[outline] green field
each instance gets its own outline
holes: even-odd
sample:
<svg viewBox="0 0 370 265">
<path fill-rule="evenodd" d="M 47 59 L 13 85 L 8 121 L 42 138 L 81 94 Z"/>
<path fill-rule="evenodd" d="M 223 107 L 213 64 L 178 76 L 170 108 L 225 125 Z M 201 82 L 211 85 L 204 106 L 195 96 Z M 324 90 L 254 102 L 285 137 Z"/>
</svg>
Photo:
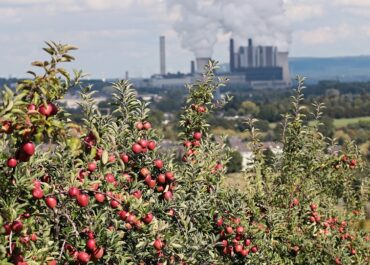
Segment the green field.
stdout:
<svg viewBox="0 0 370 265">
<path fill-rule="evenodd" d="M 364 117 L 350 118 L 338 119 L 334 119 L 334 125 L 336 128 L 340 128 L 348 126 L 350 124 L 358 123 L 359 121 L 363 121 L 370 122 L 370 116 L 368 117 Z"/>
<path fill-rule="evenodd" d="M 363 121 L 370 122 L 370 116 L 366 117 L 362 117 L 350 118 L 334 119 L 333 124 L 334 122 L 334 127 L 338 129 L 338 128 L 342 128 L 348 126 L 348 125 L 358 123 L 359 121 Z M 273 129 L 280 124 L 278 123 L 270 123 L 270 128 Z M 313 121 L 312 121 L 308 124 L 312 125 L 313 123 Z"/>
</svg>

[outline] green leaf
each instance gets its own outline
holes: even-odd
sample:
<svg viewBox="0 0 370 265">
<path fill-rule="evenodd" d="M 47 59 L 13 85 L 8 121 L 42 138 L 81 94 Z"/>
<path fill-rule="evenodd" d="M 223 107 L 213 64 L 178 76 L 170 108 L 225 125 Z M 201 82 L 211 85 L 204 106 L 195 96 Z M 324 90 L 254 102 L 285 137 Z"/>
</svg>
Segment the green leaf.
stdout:
<svg viewBox="0 0 370 265">
<path fill-rule="evenodd" d="M 102 162 L 103 164 L 107 164 L 109 157 L 108 151 L 106 150 L 104 150 L 102 156 Z"/>
</svg>

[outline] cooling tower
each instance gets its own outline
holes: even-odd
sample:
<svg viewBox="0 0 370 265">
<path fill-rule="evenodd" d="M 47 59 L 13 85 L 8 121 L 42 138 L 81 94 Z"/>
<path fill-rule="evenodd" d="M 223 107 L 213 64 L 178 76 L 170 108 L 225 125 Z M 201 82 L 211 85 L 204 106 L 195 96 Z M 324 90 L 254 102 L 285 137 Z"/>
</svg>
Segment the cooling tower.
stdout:
<svg viewBox="0 0 370 265">
<path fill-rule="evenodd" d="M 194 75 L 196 71 L 195 70 L 195 62 L 193 61 L 191 61 L 190 72 L 193 76 Z"/>
<path fill-rule="evenodd" d="M 277 65 L 283 68 L 283 80 L 289 87 L 291 84 L 291 79 L 289 65 L 288 54 L 290 53 L 286 52 L 278 52 L 277 59 Z"/>
<path fill-rule="evenodd" d="M 203 57 L 201 58 L 197 58 L 196 57 L 197 73 L 203 73 L 206 65 L 208 65 L 208 62 L 212 59 L 208 57 Z"/>
</svg>

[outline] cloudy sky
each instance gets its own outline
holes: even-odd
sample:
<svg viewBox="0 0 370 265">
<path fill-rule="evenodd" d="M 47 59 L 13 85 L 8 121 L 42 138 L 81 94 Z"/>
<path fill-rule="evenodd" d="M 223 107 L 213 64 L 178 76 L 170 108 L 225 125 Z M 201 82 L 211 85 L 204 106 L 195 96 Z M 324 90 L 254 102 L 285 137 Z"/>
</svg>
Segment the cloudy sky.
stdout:
<svg viewBox="0 0 370 265">
<path fill-rule="evenodd" d="M 182 47 L 180 38 L 174 28 L 174 23 L 177 18 L 175 13 L 168 12 L 166 0 L 0 0 L 0 77 L 21 76 L 30 68 L 29 63 L 33 60 L 46 58 L 41 50 L 44 40 L 52 40 L 77 45 L 80 49 L 73 54 L 78 58 L 73 64 L 73 68 L 82 69 L 91 74 L 91 78 L 112 77 L 123 77 L 126 70 L 130 71 L 130 76 L 148 76 L 159 71 L 158 36 L 164 34 L 167 38 L 167 71 L 188 71 L 193 54 Z M 286 20 L 292 33 L 290 48 L 290 56 L 325 56 L 370 55 L 370 0 L 283 0 L 286 13 Z M 214 48 L 213 57 L 222 62 L 228 62 L 228 40 L 230 33 L 219 33 L 217 37 L 217 43 Z M 197 0 L 207 2 L 213 0 Z"/>
</svg>

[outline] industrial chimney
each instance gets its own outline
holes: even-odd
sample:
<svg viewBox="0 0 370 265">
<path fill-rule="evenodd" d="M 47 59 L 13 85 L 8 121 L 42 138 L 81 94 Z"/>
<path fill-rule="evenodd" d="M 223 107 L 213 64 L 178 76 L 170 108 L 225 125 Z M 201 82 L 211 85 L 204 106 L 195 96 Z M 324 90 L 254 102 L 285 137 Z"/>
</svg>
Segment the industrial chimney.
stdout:
<svg viewBox="0 0 370 265">
<path fill-rule="evenodd" d="M 248 46 L 251 47 L 253 46 L 253 43 L 252 38 L 249 38 L 248 41 Z"/>
<path fill-rule="evenodd" d="M 277 64 L 278 66 L 283 68 L 283 82 L 284 80 L 288 87 L 289 86 L 291 85 L 291 78 L 290 73 L 288 56 L 288 52 L 278 52 L 277 57 Z"/>
<path fill-rule="evenodd" d="M 231 37 L 230 42 L 230 48 L 229 53 L 230 59 L 229 64 L 230 62 L 230 72 L 234 72 L 235 70 L 235 63 L 234 46 L 234 41 Z"/>
<path fill-rule="evenodd" d="M 200 58 L 196 58 L 197 69 L 197 73 L 201 74 L 202 72 L 203 74 L 206 65 L 208 65 L 208 62 L 212 59 L 208 57 L 202 57 Z"/>
<path fill-rule="evenodd" d="M 160 36 L 160 73 L 161 75 L 165 75 L 166 73 L 166 66 L 165 49 L 165 36 Z"/>
<path fill-rule="evenodd" d="M 192 59 L 191 64 L 191 70 L 190 68 L 191 72 L 190 70 L 191 75 L 194 75 L 195 73 L 195 63 Z"/>
</svg>

